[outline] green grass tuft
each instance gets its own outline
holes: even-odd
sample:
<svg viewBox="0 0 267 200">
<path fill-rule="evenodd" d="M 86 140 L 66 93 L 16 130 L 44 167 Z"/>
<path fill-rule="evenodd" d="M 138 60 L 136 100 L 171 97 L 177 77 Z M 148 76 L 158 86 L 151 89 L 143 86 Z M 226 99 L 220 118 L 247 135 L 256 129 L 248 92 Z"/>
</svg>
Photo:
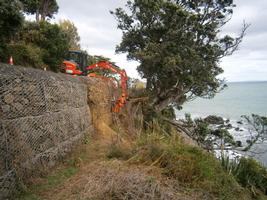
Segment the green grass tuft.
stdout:
<svg viewBox="0 0 267 200">
<path fill-rule="evenodd" d="M 74 167 L 71 166 L 57 171 L 55 173 L 44 178 L 40 183 L 34 184 L 20 195 L 20 197 L 16 199 L 25 200 L 38 200 L 42 199 L 36 195 L 41 191 L 46 191 L 58 186 L 68 179 L 70 178 L 78 172 L 78 168 Z"/>
<path fill-rule="evenodd" d="M 130 150 L 118 144 L 111 144 L 109 147 L 106 155 L 108 159 L 113 159 L 113 158 L 125 160 L 129 159 L 131 157 L 131 153 Z"/>
<path fill-rule="evenodd" d="M 235 180 L 233 176 L 226 173 L 219 162 L 212 154 L 208 153 L 197 147 L 188 146 L 181 143 L 179 137 L 169 136 L 163 136 L 159 134 L 145 134 L 137 141 L 136 145 L 132 151 L 136 154 L 129 159 L 132 164 L 143 164 L 152 166 L 156 166 L 162 169 L 162 173 L 167 176 L 178 181 L 179 183 L 192 188 L 203 190 L 208 194 L 216 196 L 222 199 L 240 199 L 243 195 L 245 196 L 249 193 L 239 185 Z"/>
</svg>

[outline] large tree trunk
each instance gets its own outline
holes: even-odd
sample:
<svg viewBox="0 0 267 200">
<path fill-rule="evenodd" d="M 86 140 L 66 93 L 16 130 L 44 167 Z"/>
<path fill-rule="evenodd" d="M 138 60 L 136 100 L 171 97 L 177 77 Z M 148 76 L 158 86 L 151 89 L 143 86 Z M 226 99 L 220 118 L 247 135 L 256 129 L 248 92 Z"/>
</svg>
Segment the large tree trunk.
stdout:
<svg viewBox="0 0 267 200">
<path fill-rule="evenodd" d="M 179 101 L 179 99 L 181 99 L 184 95 L 184 93 L 181 94 L 176 96 L 169 97 L 164 99 L 162 99 L 158 97 L 154 98 L 154 100 L 152 100 L 153 103 L 149 105 L 152 106 L 155 110 L 156 112 L 160 112 L 166 108 L 171 104 Z"/>
<path fill-rule="evenodd" d="M 156 112 L 160 112 L 166 108 L 171 104 L 175 103 L 177 105 L 179 102 L 182 103 L 184 102 L 186 93 L 189 91 L 187 90 L 184 91 L 178 94 L 172 94 L 172 95 L 165 92 L 164 93 L 166 96 L 159 95 L 153 99 L 151 101 L 150 106 L 154 108 Z"/>
<path fill-rule="evenodd" d="M 40 14 L 39 7 L 36 11 L 36 17 L 35 15 L 36 19 L 36 21 L 38 24 L 40 20 L 39 16 Z"/>
<path fill-rule="evenodd" d="M 156 112 L 160 112 L 166 108 L 167 108 L 167 106 L 171 105 L 169 104 L 173 102 L 173 98 L 169 98 L 165 99 L 161 101 L 157 102 L 158 103 L 153 106 L 154 107 Z"/>
<path fill-rule="evenodd" d="M 159 93 L 158 95 L 151 100 L 150 106 L 154 108 L 156 112 L 160 112 L 163 110 L 172 103 L 176 103 L 179 102 L 183 103 L 185 95 L 190 91 L 190 88 L 191 86 L 187 88 L 179 87 L 179 90 L 176 85 L 171 88 L 171 89 L 160 92 Z"/>
<path fill-rule="evenodd" d="M 42 10 L 41 8 L 41 14 L 40 12 L 41 16 L 41 21 L 45 21 L 46 17 L 48 13 L 49 8 L 50 0 L 43 0 L 41 6 Z"/>
</svg>

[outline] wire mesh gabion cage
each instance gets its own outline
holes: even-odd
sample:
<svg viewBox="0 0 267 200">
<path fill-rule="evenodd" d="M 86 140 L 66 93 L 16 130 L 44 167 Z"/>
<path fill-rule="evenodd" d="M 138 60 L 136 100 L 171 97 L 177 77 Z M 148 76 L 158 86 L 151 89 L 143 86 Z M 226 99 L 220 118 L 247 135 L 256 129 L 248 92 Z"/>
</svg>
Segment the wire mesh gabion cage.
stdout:
<svg viewBox="0 0 267 200">
<path fill-rule="evenodd" d="M 85 135 L 92 132 L 92 127 L 90 110 L 87 103 L 87 91 L 88 80 L 84 78 L 76 77 L 33 69 L 6 65 L 0 63 L 0 199 L 5 199 L 16 191 L 18 184 L 18 179 L 26 180 L 35 174 L 55 165 L 58 160 L 62 159 L 67 152 L 71 151 L 74 145 L 82 141 Z"/>
</svg>

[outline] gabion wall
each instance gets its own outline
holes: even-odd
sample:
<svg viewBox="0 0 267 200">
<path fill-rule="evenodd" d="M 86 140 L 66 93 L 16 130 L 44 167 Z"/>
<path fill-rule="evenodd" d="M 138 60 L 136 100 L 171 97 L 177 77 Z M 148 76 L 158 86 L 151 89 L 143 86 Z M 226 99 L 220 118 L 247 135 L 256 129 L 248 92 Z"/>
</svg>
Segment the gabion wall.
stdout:
<svg viewBox="0 0 267 200">
<path fill-rule="evenodd" d="M 4 199 L 11 195 L 17 189 L 18 179 L 26 179 L 41 172 L 53 166 L 68 152 L 70 152 L 74 145 L 82 141 L 85 136 L 93 132 L 89 107 L 87 103 L 87 93 L 90 80 L 86 78 L 76 77 L 33 69 L 6 65 L 0 63 L 0 199 Z"/>
</svg>

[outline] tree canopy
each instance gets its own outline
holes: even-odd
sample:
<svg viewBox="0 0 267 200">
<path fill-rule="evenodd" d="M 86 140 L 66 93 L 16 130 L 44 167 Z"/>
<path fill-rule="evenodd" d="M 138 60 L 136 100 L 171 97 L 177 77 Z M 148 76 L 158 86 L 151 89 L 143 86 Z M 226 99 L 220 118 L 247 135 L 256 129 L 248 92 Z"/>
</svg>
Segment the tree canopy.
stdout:
<svg viewBox="0 0 267 200">
<path fill-rule="evenodd" d="M 122 30 L 123 34 L 122 40 L 115 50 L 118 52 L 127 53 L 128 59 L 139 61 L 138 70 L 142 77 L 147 79 L 147 90 L 151 97 L 151 105 L 157 111 L 161 111 L 170 104 L 178 106 L 187 100 L 198 96 L 210 98 L 223 88 L 223 81 L 216 77 L 224 71 L 219 65 L 221 57 L 230 55 L 236 50 L 244 35 L 247 25 L 244 26 L 240 34 L 236 39 L 228 35 L 222 36 L 222 28 L 231 18 L 235 6 L 232 0 L 147 0 L 131 0 L 127 2 L 127 10 L 118 7 L 112 14 L 116 17 L 118 24 L 118 28 Z"/>
<path fill-rule="evenodd" d="M 39 22 L 40 20 L 43 21 L 47 18 L 52 18 L 54 14 L 56 14 L 58 11 L 59 7 L 56 0 L 21 0 L 21 1 L 23 5 L 23 9 L 25 13 L 35 15 L 36 17 L 36 21 Z"/>
<path fill-rule="evenodd" d="M 19 1 L 14 1 L 10 2 L 10 0 L 0 0 L 0 44 L 2 44 L 8 40 L 9 40 L 11 36 L 15 34 L 21 26 L 23 21 L 23 16 L 21 12 L 21 5 Z"/>
<path fill-rule="evenodd" d="M 8 56 L 12 55 L 14 60 L 15 64 L 20 65 L 37 68 L 43 68 L 45 67 L 53 71 L 57 71 L 69 48 L 69 40 L 64 31 L 56 24 L 51 24 L 48 22 L 42 22 L 38 23 L 25 21 L 21 29 L 14 38 L 12 43 L 7 44 L 7 49 L 6 47 L 4 55 L 8 60 Z"/>
<path fill-rule="evenodd" d="M 47 17 L 50 18 L 57 12 L 58 8 L 56 0 L 16 0 L 12 1 L 6 0 L 0 0 L 0 61 L 7 62 L 10 56 L 12 56 L 15 64 L 27 67 L 42 68 L 40 69 L 46 68 L 50 70 L 57 71 L 69 48 L 80 48 L 79 42 L 80 38 L 77 32 L 77 29 L 73 23 L 68 20 L 64 20 L 58 24 L 53 24 L 45 20 Z M 28 21 L 23 18 L 23 12 L 30 14 L 36 14 L 37 22 L 32 22 Z"/>
<path fill-rule="evenodd" d="M 74 23 L 69 20 L 60 20 L 59 23 L 60 28 L 65 32 L 67 37 L 68 37 L 70 48 L 73 49 L 79 50 L 81 48 L 80 45 L 80 37 L 78 33 L 78 31 Z"/>
</svg>

